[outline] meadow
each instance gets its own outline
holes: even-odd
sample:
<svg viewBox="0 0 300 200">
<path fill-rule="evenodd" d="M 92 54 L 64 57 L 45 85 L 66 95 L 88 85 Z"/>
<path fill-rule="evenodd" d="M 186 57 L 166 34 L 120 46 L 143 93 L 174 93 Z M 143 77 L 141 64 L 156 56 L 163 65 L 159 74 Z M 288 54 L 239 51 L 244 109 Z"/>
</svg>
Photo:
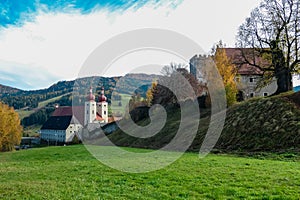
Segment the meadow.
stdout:
<svg viewBox="0 0 300 200">
<path fill-rule="evenodd" d="M 211 154 L 201 160 L 197 153 L 186 153 L 178 160 L 166 168 L 153 172 L 138 174 L 125 173 L 110 168 L 102 164 L 87 151 L 83 145 L 76 145 L 72 146 L 39 148 L 5 153 L 0 153 L 0 199 L 242 199 L 300 199 L 300 161 L 287 160 L 246 158 L 232 155 L 221 155 Z M 141 149 L 127 149 L 140 152 L 149 151 Z"/>
</svg>

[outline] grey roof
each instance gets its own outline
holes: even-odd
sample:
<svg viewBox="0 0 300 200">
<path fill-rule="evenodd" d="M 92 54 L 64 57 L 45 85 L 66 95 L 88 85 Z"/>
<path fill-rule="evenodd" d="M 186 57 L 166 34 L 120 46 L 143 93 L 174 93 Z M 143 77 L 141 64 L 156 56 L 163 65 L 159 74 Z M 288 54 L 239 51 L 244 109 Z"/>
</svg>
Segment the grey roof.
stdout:
<svg viewBox="0 0 300 200">
<path fill-rule="evenodd" d="M 51 116 L 44 124 L 41 129 L 42 130 L 66 130 L 70 124 L 71 120 L 72 120 L 72 116 Z"/>
</svg>

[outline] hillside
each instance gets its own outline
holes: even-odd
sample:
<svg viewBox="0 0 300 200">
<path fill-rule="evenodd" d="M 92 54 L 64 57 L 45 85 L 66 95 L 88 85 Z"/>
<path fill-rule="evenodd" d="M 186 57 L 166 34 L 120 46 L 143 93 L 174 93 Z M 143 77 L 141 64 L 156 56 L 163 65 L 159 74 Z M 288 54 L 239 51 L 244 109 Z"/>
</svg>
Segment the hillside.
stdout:
<svg viewBox="0 0 300 200">
<path fill-rule="evenodd" d="M 300 92 L 292 94 L 287 94 L 265 98 L 256 98 L 236 105 L 228 109 L 225 125 L 214 151 L 229 152 L 285 152 L 289 151 L 296 152 L 300 152 L 300 112 L 299 108 L 300 96 Z M 157 149 L 162 147 L 169 143 L 176 133 L 180 123 L 180 109 L 169 110 L 167 122 L 163 129 L 155 136 L 145 139 L 137 139 L 124 133 L 120 129 L 108 136 L 110 140 L 120 146 L 140 147 Z M 205 116 L 201 119 L 197 135 L 193 143 L 188 150 L 192 151 L 199 151 L 201 145 L 207 130 L 210 118 Z M 149 119 L 144 119 L 138 122 L 142 127 L 149 123 Z"/>
<path fill-rule="evenodd" d="M 22 90 L 15 88 L 7 86 L 0 84 L 0 98 L 3 96 L 12 95 L 22 92 Z"/>
<path fill-rule="evenodd" d="M 37 108 L 40 102 L 44 102 L 50 99 L 72 92 L 75 87 L 75 89 L 79 88 L 78 92 L 81 94 L 86 94 L 88 89 L 91 85 L 96 86 L 94 93 L 98 94 L 100 92 L 100 88 L 104 86 L 109 101 L 110 101 L 113 90 L 114 92 L 117 82 L 119 85 L 117 92 L 121 94 L 125 94 L 132 95 L 135 90 L 143 96 L 154 79 L 156 79 L 157 75 L 137 74 L 129 74 L 123 77 L 98 77 L 100 76 L 80 78 L 76 80 L 68 81 L 60 81 L 45 89 L 25 91 L 14 88 L 8 86 L 0 85 L 0 100 L 16 109 L 32 109 Z M 137 85 L 143 86 L 139 88 L 136 88 Z M 76 81 L 76 87 L 73 86 Z M 118 83 L 119 80 L 123 80 L 121 81 Z M 84 99 L 84 95 L 82 98 Z"/>
</svg>

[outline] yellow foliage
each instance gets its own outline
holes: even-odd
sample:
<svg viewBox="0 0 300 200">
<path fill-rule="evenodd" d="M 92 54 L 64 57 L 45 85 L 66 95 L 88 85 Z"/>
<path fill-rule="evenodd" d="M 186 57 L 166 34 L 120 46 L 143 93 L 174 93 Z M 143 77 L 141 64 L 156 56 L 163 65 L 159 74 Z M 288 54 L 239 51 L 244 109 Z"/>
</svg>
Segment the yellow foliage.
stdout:
<svg viewBox="0 0 300 200">
<path fill-rule="evenodd" d="M 14 110 L 14 109 L 0 102 L 0 151 L 10 151 L 14 149 L 14 145 L 16 145 L 20 144 L 22 133 L 22 127 L 20 124 L 20 120 L 18 115 Z"/>
<path fill-rule="evenodd" d="M 213 56 L 213 59 L 216 65 L 220 75 L 222 78 L 226 93 L 227 105 L 230 106 L 234 104 L 236 102 L 237 88 L 235 77 L 237 73 L 237 69 L 235 66 L 227 56 L 224 48 L 222 48 L 222 43 L 220 42 L 217 46 L 215 53 Z"/>
<path fill-rule="evenodd" d="M 152 82 L 151 88 L 149 88 L 146 94 L 146 99 L 148 107 L 149 106 L 151 106 L 151 103 L 153 99 L 153 95 L 154 91 L 155 90 L 157 86 L 157 82 L 155 81 L 156 82 Z"/>
</svg>

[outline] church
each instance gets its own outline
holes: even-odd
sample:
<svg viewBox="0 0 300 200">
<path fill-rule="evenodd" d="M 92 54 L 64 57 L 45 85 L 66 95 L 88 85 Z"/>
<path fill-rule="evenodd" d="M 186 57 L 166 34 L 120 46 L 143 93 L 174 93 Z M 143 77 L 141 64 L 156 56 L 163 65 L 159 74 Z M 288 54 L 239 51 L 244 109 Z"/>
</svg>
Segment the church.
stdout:
<svg viewBox="0 0 300 200">
<path fill-rule="evenodd" d="M 108 106 L 107 99 L 104 94 L 104 88 L 102 87 L 100 95 L 97 102 L 96 101 L 92 91 L 92 87 L 91 87 L 87 96 L 84 106 L 68 106 L 56 107 L 56 109 L 49 119 L 44 123 L 40 131 L 40 137 L 44 142 L 53 143 L 67 143 L 72 142 L 75 135 L 77 135 L 80 130 L 84 126 L 94 123 L 98 123 L 102 126 L 109 122 L 108 111 Z"/>
</svg>

